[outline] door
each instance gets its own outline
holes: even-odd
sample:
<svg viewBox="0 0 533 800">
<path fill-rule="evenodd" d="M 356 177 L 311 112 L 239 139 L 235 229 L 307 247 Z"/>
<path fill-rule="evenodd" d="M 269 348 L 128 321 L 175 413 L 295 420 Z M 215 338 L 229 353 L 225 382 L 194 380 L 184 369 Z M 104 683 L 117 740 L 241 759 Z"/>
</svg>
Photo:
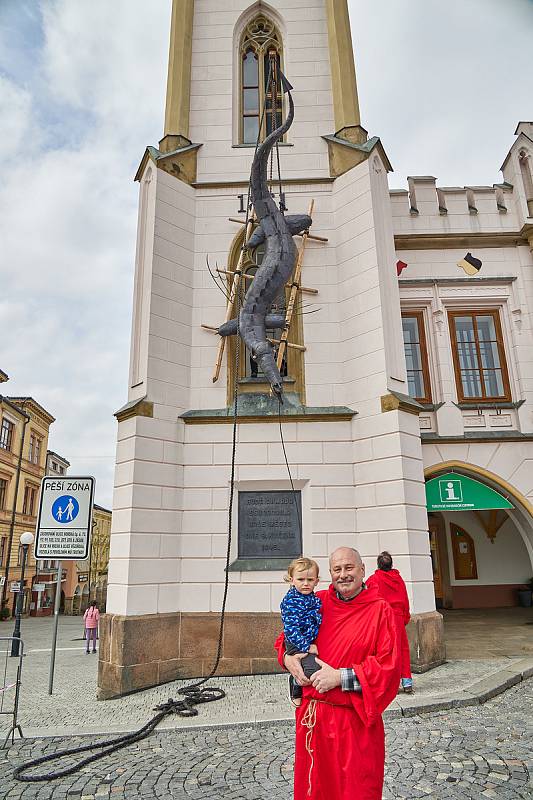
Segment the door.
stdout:
<svg viewBox="0 0 533 800">
<path fill-rule="evenodd" d="M 451 531 L 455 577 L 456 580 L 477 580 L 478 576 L 474 541 L 468 533 L 456 525 L 452 523 L 450 527 Z"/>
<path fill-rule="evenodd" d="M 439 532 L 439 525 L 437 519 L 428 515 L 429 526 L 430 548 L 431 559 L 432 563 L 435 598 L 437 608 L 442 608 L 444 604 L 443 579 L 442 572 L 438 538 Z"/>
</svg>

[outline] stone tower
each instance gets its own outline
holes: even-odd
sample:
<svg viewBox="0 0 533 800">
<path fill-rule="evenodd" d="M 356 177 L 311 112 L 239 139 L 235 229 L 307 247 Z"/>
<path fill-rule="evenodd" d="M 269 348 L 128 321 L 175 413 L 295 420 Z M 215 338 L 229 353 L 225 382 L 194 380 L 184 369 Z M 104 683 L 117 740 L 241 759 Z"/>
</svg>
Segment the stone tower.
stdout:
<svg viewBox="0 0 533 800">
<path fill-rule="evenodd" d="M 288 353 L 283 431 L 294 487 L 301 500 L 301 541 L 287 542 L 250 533 L 243 500 L 267 504 L 292 490 L 280 441 L 279 420 L 262 377 L 249 374 L 247 357 L 241 359 L 235 499 L 228 602 L 220 675 L 274 670 L 273 643 L 279 628 L 279 603 L 285 591 L 282 575 L 296 549 L 319 560 L 323 581 L 327 581 L 327 555 L 340 544 L 358 547 L 371 573 L 380 550 L 389 549 L 407 582 L 414 614 L 410 632 L 415 669 L 423 670 L 443 660 L 442 621 L 434 603 L 417 403 L 408 398 L 387 173 L 391 168 L 379 138 L 369 138 L 360 121 L 347 0 L 279 0 L 222 4 L 216 0 L 174 0 L 164 135 L 157 148 L 148 146 L 137 173 L 140 195 L 128 403 L 118 412 L 118 439 L 107 613 L 103 624 L 99 684 L 101 698 L 180 677 L 207 674 L 214 660 L 225 573 L 232 429 L 231 398 L 235 344 L 228 342 L 217 381 L 212 380 L 220 346 L 218 337 L 202 325 L 215 327 L 225 319 L 226 299 L 206 270 L 206 260 L 224 270 L 222 281 L 229 288 L 244 236 L 246 193 L 264 93 L 266 53 L 272 47 L 294 88 L 295 122 L 279 148 L 285 201 L 290 213 L 305 213 L 314 200 L 312 233 L 303 258 L 302 283 L 315 294 L 300 293 Z M 269 517 L 259 512 L 259 529 Z"/>
</svg>

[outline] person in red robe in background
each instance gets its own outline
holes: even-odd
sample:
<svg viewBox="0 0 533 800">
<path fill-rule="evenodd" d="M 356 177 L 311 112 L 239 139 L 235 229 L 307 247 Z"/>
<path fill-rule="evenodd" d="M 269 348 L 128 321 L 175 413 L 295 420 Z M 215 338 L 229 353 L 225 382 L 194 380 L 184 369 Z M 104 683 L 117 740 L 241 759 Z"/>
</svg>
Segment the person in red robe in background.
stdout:
<svg viewBox="0 0 533 800">
<path fill-rule="evenodd" d="M 394 613 L 398 640 L 398 648 L 400 655 L 401 677 L 401 684 L 404 692 L 410 694 L 414 693 L 410 662 L 410 655 L 408 637 L 405 629 L 410 620 L 410 614 L 409 601 L 405 584 L 398 570 L 393 568 L 393 560 L 391 554 L 384 550 L 377 558 L 378 570 L 368 578 L 367 586 L 375 586 L 381 597 L 389 603 Z"/>
<path fill-rule="evenodd" d="M 378 594 L 377 589 L 368 589 L 364 583 L 365 567 L 358 552 L 351 548 L 339 548 L 330 555 L 331 586 L 325 591 L 316 592 L 322 603 L 322 621 L 316 641 L 319 669 L 307 680 L 300 664 L 304 654 L 286 655 L 283 634 L 279 636 L 275 644 L 280 664 L 284 665 L 303 688 L 302 704 L 296 710 L 296 738 L 294 780 L 294 800 L 381 800 L 384 776 L 385 740 L 382 713 L 396 695 L 400 674 L 394 616 L 391 607 Z"/>
</svg>

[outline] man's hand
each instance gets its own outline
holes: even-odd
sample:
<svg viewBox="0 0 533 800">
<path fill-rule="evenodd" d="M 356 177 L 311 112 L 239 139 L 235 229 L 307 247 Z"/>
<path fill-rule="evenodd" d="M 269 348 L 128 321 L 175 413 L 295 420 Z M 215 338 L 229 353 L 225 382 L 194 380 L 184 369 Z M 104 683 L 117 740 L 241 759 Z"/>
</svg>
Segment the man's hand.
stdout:
<svg viewBox="0 0 533 800">
<path fill-rule="evenodd" d="M 318 649 L 316 645 L 314 644 L 310 644 L 308 652 L 311 654 L 317 655 L 318 653 Z"/>
<path fill-rule="evenodd" d="M 341 686 L 341 675 L 340 670 L 334 669 L 329 665 L 317 658 L 316 661 L 320 665 L 321 669 L 314 673 L 311 678 L 311 682 L 314 688 L 320 693 L 324 693 L 334 688 Z"/>
<path fill-rule="evenodd" d="M 306 653 L 298 653 L 294 655 L 285 654 L 284 659 L 284 664 L 286 668 L 301 686 L 310 685 L 311 681 L 305 676 L 301 666 L 301 661 L 306 655 Z"/>
</svg>

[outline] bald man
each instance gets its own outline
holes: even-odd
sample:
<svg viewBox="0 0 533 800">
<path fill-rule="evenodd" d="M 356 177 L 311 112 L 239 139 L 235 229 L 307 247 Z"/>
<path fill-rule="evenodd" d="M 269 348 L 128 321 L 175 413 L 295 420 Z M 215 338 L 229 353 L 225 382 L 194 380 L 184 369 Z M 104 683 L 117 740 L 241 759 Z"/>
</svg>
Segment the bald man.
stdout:
<svg viewBox="0 0 533 800">
<path fill-rule="evenodd" d="M 296 749 L 294 783 L 294 800 L 382 800 L 385 751 L 384 729 L 381 714 L 396 696 L 400 670 L 394 621 L 391 608 L 375 590 L 366 588 L 364 581 L 365 569 L 359 553 L 350 547 L 336 549 L 330 556 L 331 585 L 327 591 L 317 592 L 322 602 L 323 617 L 316 643 L 320 668 L 310 680 L 305 677 L 300 662 L 304 654 L 286 655 L 282 634 L 276 642 L 280 661 L 303 687 L 303 702 L 296 712 Z"/>
</svg>

